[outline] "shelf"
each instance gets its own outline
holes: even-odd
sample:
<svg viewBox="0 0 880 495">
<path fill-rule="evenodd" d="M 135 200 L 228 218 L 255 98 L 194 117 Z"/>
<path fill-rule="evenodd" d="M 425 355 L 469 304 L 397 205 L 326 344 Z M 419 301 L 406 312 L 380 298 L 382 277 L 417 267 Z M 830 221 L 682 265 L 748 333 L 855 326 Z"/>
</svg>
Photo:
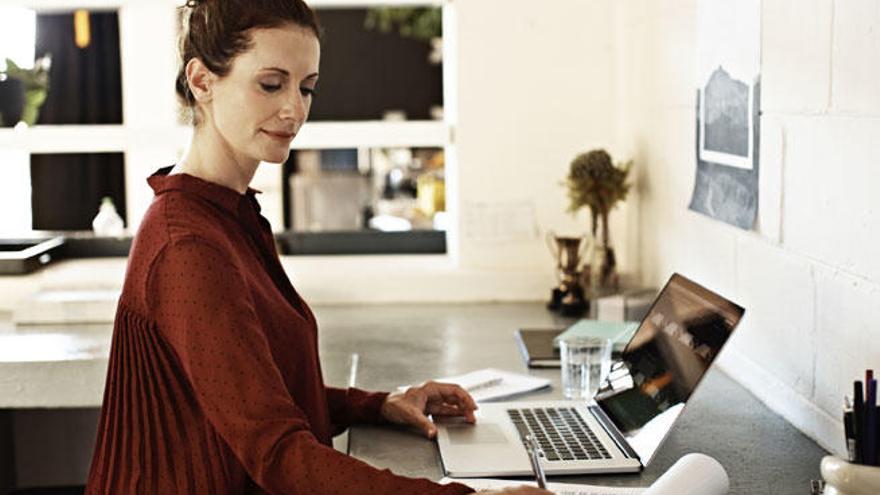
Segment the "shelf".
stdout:
<svg viewBox="0 0 880 495">
<path fill-rule="evenodd" d="M 314 122 L 306 123 L 292 143 L 292 149 L 317 149 L 367 147 L 443 147 L 446 143 L 447 132 L 445 123 L 441 121 L 406 121 L 398 122 L 376 121 L 361 121 L 359 122 Z"/>
<path fill-rule="evenodd" d="M 188 126 L 140 129 L 117 125 L 48 125 L 20 129 L 0 128 L 0 149 L 22 150 L 31 153 L 77 153 L 100 152 L 124 152 L 135 148 L 152 147 L 157 143 L 174 146 L 187 146 L 191 130 Z M 354 122 L 315 122 L 306 124 L 291 145 L 293 149 L 316 149 L 374 147 L 443 147 L 446 143 L 446 125 L 441 121 L 409 121 L 397 122 L 375 121 Z"/>
<path fill-rule="evenodd" d="M 21 150 L 33 153 L 66 153 L 89 152 L 120 152 L 126 149 L 129 134 L 123 126 L 119 125 L 48 125 L 17 129 L 7 128 L 0 129 L 0 149 L 10 149 Z"/>
<path fill-rule="evenodd" d="M 9 6 L 18 6 L 30 8 L 43 12 L 53 12 L 70 11 L 81 8 L 96 10 L 112 10 L 123 6 L 141 2 L 144 0 L 5 0 L 5 4 Z M 307 0 L 308 5 L 314 9 L 333 8 L 364 8 L 376 6 L 442 6 L 445 0 Z M 183 0 L 161 0 L 155 3 L 163 3 L 171 7 L 177 7 L 183 4 Z"/>
<path fill-rule="evenodd" d="M 333 8 L 362 8 L 378 6 L 442 6 L 446 0 L 383 0 L 385 1 L 369 0 L 307 0 L 308 5 L 314 9 Z"/>
</svg>

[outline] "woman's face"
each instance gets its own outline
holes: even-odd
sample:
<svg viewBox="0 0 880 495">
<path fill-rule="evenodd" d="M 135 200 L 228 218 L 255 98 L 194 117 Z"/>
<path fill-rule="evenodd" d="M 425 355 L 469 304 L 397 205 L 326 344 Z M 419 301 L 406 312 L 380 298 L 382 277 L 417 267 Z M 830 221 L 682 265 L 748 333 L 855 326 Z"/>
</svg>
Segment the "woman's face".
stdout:
<svg viewBox="0 0 880 495">
<path fill-rule="evenodd" d="M 211 98 L 207 105 L 208 118 L 237 161 L 264 161 L 272 163 L 281 163 L 287 160 L 292 140 L 308 117 L 318 76 L 320 49 L 318 40 L 310 30 L 289 23 L 280 27 L 255 29 L 251 33 L 252 47 L 234 59 L 229 73 L 225 77 L 214 79 Z"/>
</svg>

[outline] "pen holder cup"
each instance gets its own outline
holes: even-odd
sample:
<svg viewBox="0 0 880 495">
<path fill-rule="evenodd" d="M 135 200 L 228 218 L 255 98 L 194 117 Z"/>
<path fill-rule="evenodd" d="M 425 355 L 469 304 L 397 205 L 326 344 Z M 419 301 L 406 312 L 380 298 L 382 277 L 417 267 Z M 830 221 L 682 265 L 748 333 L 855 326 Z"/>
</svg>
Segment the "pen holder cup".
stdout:
<svg viewBox="0 0 880 495">
<path fill-rule="evenodd" d="M 826 483 L 824 495 L 875 495 L 880 493 L 880 466 L 868 466 L 851 463 L 834 456 L 825 456 L 821 462 L 821 474 Z"/>
</svg>

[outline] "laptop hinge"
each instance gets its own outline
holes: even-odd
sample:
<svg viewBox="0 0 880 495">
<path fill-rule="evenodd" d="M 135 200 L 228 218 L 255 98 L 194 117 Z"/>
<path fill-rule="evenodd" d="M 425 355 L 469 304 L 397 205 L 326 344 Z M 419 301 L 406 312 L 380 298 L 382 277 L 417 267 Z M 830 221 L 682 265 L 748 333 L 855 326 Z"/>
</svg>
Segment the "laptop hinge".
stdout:
<svg viewBox="0 0 880 495">
<path fill-rule="evenodd" d="M 592 405 L 587 408 L 593 415 L 596 420 L 600 422 L 602 426 L 625 456 L 629 458 L 640 460 L 638 455 L 630 446 L 624 437 L 600 407 Z"/>
</svg>

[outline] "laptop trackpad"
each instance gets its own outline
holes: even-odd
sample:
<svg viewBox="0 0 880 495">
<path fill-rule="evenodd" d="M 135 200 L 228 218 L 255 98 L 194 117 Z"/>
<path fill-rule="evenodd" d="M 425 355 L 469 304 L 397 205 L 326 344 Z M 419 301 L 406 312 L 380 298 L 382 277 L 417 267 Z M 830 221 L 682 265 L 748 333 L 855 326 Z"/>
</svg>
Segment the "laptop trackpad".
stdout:
<svg viewBox="0 0 880 495">
<path fill-rule="evenodd" d="M 503 431 L 498 425 L 489 423 L 477 426 L 473 425 L 451 425 L 446 427 L 450 443 L 451 445 L 474 444 L 503 444 L 509 442 Z"/>
</svg>

